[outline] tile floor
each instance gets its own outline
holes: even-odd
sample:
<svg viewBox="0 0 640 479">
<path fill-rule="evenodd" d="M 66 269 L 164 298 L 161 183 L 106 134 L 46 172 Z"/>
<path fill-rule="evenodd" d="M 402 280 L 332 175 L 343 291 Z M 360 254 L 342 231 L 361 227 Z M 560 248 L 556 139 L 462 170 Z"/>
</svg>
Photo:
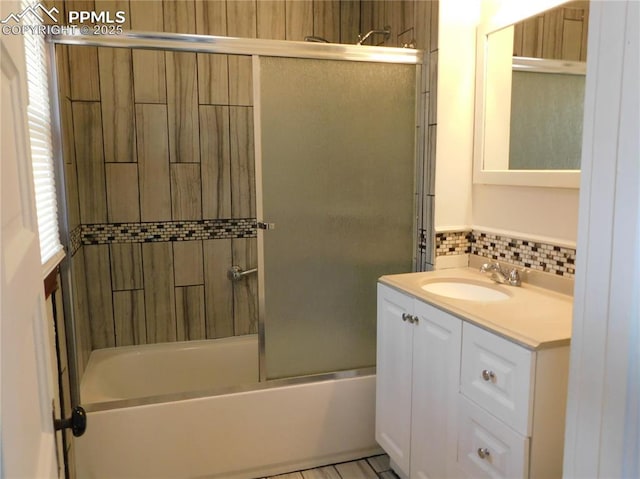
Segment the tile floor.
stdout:
<svg viewBox="0 0 640 479">
<path fill-rule="evenodd" d="M 398 477 L 390 468 L 388 455 L 384 454 L 359 460 L 336 464 L 313 469 L 309 469 L 296 472 L 269 477 L 264 479 L 398 479 Z"/>
</svg>

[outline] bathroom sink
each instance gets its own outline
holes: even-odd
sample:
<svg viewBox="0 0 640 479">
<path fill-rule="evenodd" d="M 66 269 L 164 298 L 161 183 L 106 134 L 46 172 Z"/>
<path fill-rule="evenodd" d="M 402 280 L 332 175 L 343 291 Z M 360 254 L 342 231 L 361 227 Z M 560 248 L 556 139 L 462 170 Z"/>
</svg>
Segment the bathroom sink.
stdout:
<svg viewBox="0 0 640 479">
<path fill-rule="evenodd" d="M 426 283 L 421 287 L 424 291 L 449 298 L 473 301 L 487 302 L 502 301 L 510 298 L 509 294 L 498 289 L 472 282 L 451 279 L 449 280 L 439 280 Z"/>
</svg>

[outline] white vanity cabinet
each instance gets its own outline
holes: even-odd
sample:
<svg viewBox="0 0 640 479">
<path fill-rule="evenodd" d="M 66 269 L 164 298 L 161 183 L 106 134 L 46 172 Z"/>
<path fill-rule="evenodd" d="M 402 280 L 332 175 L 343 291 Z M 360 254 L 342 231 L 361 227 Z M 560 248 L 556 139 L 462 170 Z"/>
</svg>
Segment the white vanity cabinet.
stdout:
<svg viewBox="0 0 640 479">
<path fill-rule="evenodd" d="M 378 283 L 377 384 L 376 395 L 376 440 L 390 456 L 394 470 L 405 479 L 464 478 L 503 478 L 544 479 L 561 477 L 569 354 L 567 343 L 536 348 L 528 348 L 488 330 L 437 308 L 407 292 Z"/>
<path fill-rule="evenodd" d="M 455 467 L 456 453 L 456 407 L 459 383 L 461 336 L 462 321 L 430 305 L 382 284 L 378 284 L 377 380 L 376 393 L 376 439 L 389 455 L 397 473 L 412 479 L 443 478 L 452 476 L 450 468 Z"/>
</svg>

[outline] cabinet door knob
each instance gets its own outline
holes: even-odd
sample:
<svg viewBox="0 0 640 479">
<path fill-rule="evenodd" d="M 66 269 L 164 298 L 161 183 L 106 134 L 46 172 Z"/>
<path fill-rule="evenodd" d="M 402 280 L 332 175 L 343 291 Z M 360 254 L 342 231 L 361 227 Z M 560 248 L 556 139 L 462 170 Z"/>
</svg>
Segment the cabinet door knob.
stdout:
<svg viewBox="0 0 640 479">
<path fill-rule="evenodd" d="M 409 313 L 402 313 L 402 320 L 405 321 L 410 320 L 411 316 Z"/>
<path fill-rule="evenodd" d="M 490 451 L 486 448 L 478 448 L 477 452 L 478 456 L 482 459 L 485 459 L 490 456 Z"/>
<path fill-rule="evenodd" d="M 412 320 L 411 322 L 415 324 L 418 324 L 419 320 L 420 319 L 416 316 L 412 316 Z"/>
<path fill-rule="evenodd" d="M 496 376 L 494 372 L 490 370 L 486 370 L 486 369 L 482 371 L 482 378 L 486 381 L 490 381 L 494 379 L 495 379 Z"/>
</svg>

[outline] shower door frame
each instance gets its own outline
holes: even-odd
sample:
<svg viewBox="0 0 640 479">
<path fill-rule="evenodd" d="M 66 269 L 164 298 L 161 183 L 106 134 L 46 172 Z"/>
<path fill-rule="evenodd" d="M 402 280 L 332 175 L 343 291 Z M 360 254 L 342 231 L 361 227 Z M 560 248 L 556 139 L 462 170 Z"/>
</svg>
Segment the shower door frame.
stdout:
<svg viewBox="0 0 640 479">
<path fill-rule="evenodd" d="M 59 186 L 57 194 L 61 241 L 68 250 L 70 243 L 70 232 L 68 226 L 68 208 L 65 190 L 64 160 L 62 146 L 62 132 L 55 45 L 84 46 L 242 55 L 252 56 L 254 108 L 254 157 L 256 172 L 256 222 L 263 221 L 262 213 L 261 156 L 259 57 L 278 57 L 382 63 L 407 64 L 416 66 L 416 85 L 414 153 L 414 192 L 412 268 L 415 272 L 417 267 L 418 229 L 423 214 L 421 206 L 420 194 L 423 189 L 423 167 L 420 159 L 424 152 L 424 142 L 420 140 L 420 131 L 424 130 L 424 117 L 420 91 L 424 51 L 416 49 L 340 44 L 169 33 L 145 32 L 126 30 L 116 35 L 99 35 L 76 33 L 47 35 L 45 39 L 48 49 L 50 96 L 52 100 L 52 128 L 55 174 Z M 258 308 L 259 380 L 257 384 L 220 388 L 214 391 L 181 393 L 149 398 L 140 398 L 100 403 L 87 407 L 87 411 L 94 411 L 196 398 L 334 379 L 340 379 L 375 374 L 376 366 L 278 379 L 267 380 L 266 372 L 264 299 L 264 264 L 258 264 Z M 73 406 L 81 403 L 78 378 L 72 281 L 69 261 L 65 258 L 60 267 L 61 280 L 67 292 L 63 296 L 63 309 L 65 317 L 71 327 L 66 327 L 69 361 L 71 400 Z M 258 248 L 262 242 L 258 233 Z"/>
</svg>

